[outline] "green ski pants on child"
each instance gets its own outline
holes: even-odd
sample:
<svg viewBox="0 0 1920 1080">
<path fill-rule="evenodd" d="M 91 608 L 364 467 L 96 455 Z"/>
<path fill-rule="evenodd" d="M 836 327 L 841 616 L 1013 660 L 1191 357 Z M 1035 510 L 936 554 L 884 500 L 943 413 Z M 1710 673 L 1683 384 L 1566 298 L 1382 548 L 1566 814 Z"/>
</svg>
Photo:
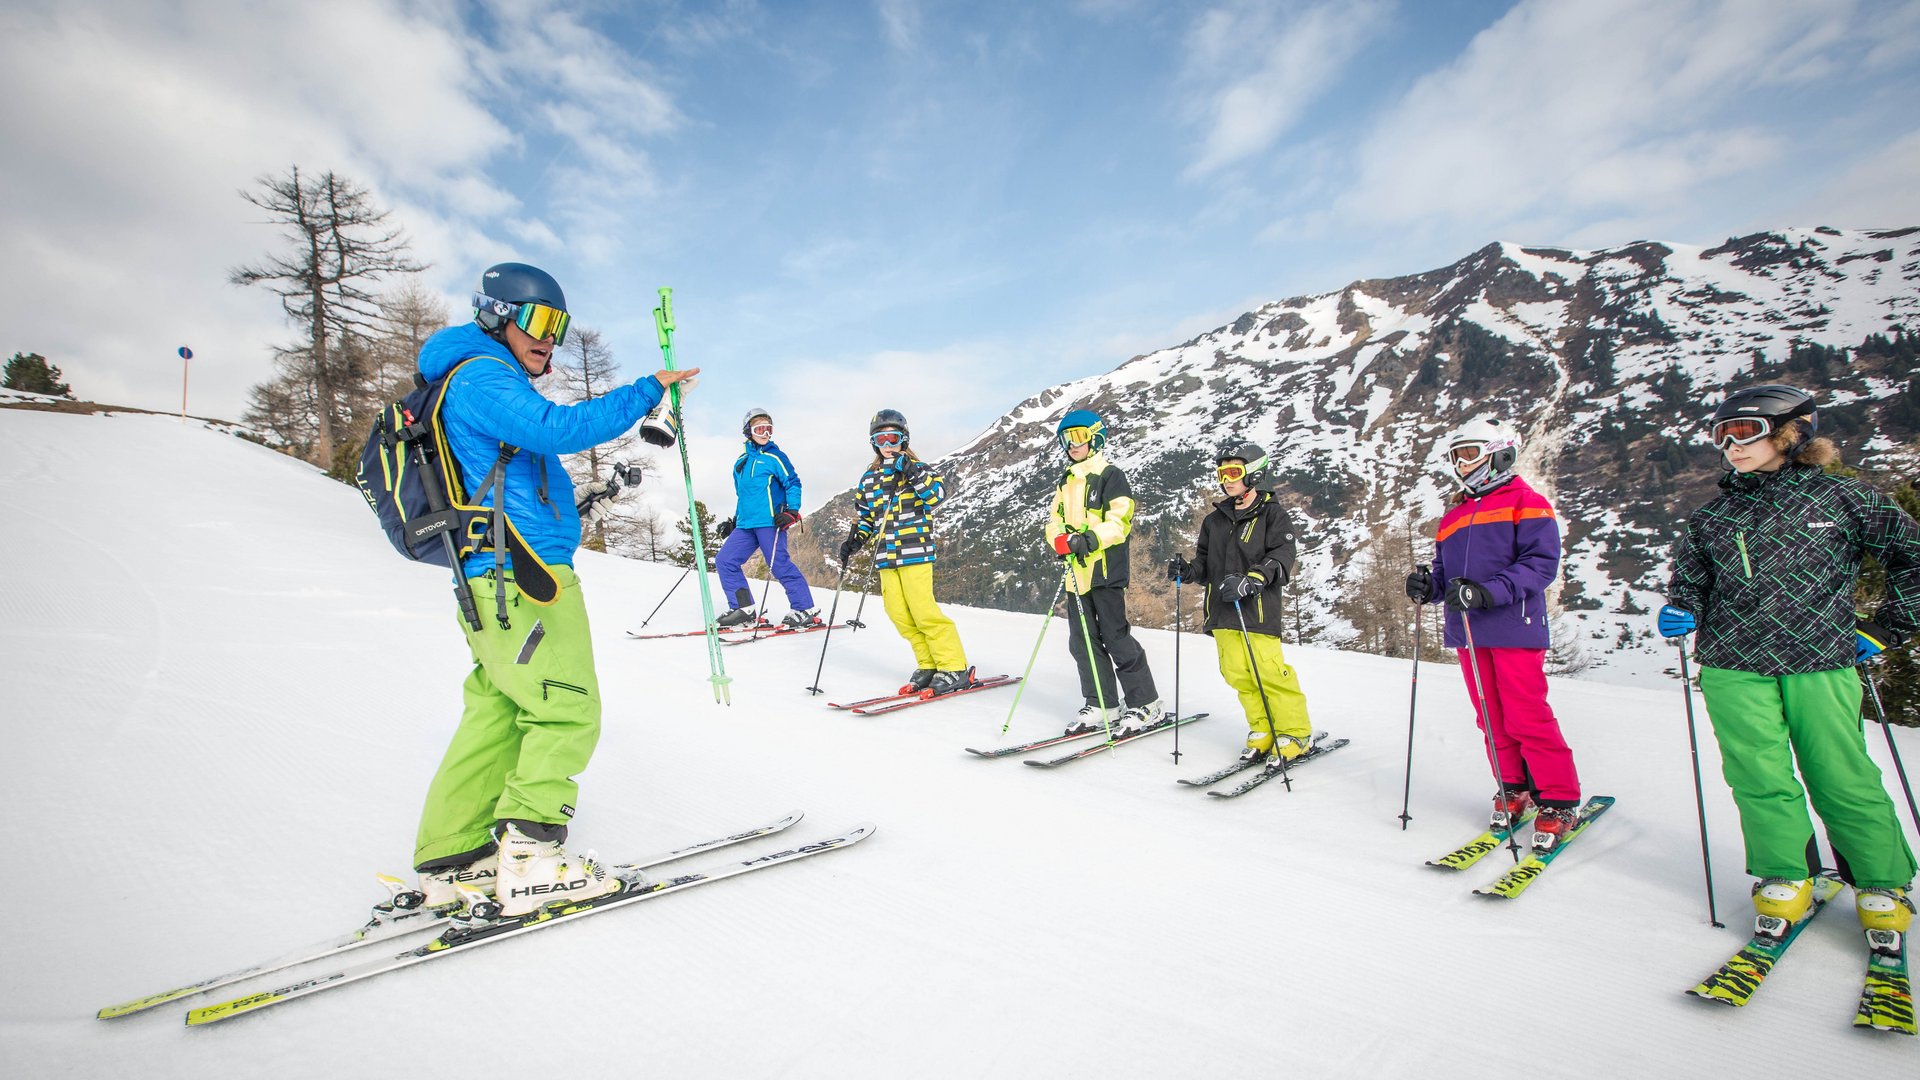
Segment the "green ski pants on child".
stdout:
<svg viewBox="0 0 1920 1080">
<path fill-rule="evenodd" d="M 463 686 L 464 711 L 440 767 L 430 784 L 416 841 L 415 866 L 488 848 L 494 823 L 502 818 L 562 824 L 572 817 L 578 789 L 573 777 L 585 769 L 599 737 L 601 704 L 583 595 L 573 569 L 558 564 L 551 569 L 561 591 L 555 604 L 542 608 L 522 599 L 511 582 L 506 583 L 510 629 L 501 629 L 495 616 L 496 584 L 492 575 L 469 579 L 483 624 L 478 632 L 461 622 L 475 663 Z"/>
<path fill-rule="evenodd" d="M 1305 698 L 1294 669 L 1286 662 L 1279 636 L 1220 629 L 1212 632 L 1222 675 L 1229 686 L 1236 690 L 1249 724 L 1251 736 L 1257 736 L 1262 749 L 1271 748 L 1267 717 L 1271 711 L 1272 733 L 1306 743 L 1312 734 Z M 1248 642 L 1258 667 L 1258 681 L 1248 661 Z M 1264 705 L 1261 691 L 1266 692 Z"/>
<path fill-rule="evenodd" d="M 1835 849 L 1845 860 L 1857 886 L 1873 888 L 1905 887 L 1912 881 L 1917 867 L 1878 768 L 1868 756 L 1860 712 L 1862 689 L 1854 668 L 1775 676 L 1703 666 L 1699 680 L 1722 756 L 1723 772 L 1739 810 L 1744 834 L 1747 872 L 1756 877 L 1807 878 L 1807 849 L 1814 832 L 1807 805 L 1809 795 Z M 1796 758 L 1805 787 L 1795 774 Z"/>
</svg>

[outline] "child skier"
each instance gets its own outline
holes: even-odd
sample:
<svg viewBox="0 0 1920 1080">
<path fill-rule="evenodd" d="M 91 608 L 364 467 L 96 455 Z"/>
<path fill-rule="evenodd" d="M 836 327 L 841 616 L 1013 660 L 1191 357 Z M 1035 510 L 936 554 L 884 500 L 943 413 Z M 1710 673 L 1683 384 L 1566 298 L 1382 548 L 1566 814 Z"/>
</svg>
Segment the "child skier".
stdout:
<svg viewBox="0 0 1920 1080">
<path fill-rule="evenodd" d="M 1723 492 L 1693 514 L 1676 549 L 1667 605 L 1658 615 L 1661 634 L 1675 639 L 1695 630 L 1700 685 L 1722 755 L 1723 773 L 1739 809 L 1757 916 L 1795 922 L 1812 909 L 1812 877 L 1820 868 L 1807 799 L 1825 824 L 1841 877 L 1854 886 L 1857 913 L 1863 928 L 1907 932 L 1914 914 L 1909 888 L 1917 868 L 1878 770 L 1867 754 L 1861 721 L 1862 687 L 1855 666 L 1920 629 L 1920 527 L 1886 495 L 1856 480 L 1823 471 L 1837 455 L 1830 440 L 1818 437 L 1814 402 L 1806 393 L 1784 385 L 1761 385 L 1732 392 L 1712 414 L 1710 433 L 1731 469 L 1718 483 Z M 1871 552 L 1887 571 L 1888 599 L 1872 619 L 1855 615 L 1853 594 L 1864 552 Z"/>
<path fill-rule="evenodd" d="M 870 443 L 877 456 L 859 480 L 855 496 L 857 516 L 838 552 L 843 567 L 860 546 L 877 536 L 880 540 L 874 558 L 887 614 L 914 651 L 916 667 L 902 693 L 931 689 L 936 696 L 968 687 L 973 680 L 955 624 L 941 612 L 933 596 L 932 581 L 936 550 L 931 512 L 944 496 L 943 478 L 911 451 L 906 418 L 894 409 L 881 409 L 870 420 Z"/>
<path fill-rule="evenodd" d="M 1446 602 L 1444 645 L 1456 648 L 1478 723 L 1492 745 L 1500 784 L 1489 823 L 1496 832 L 1516 829 L 1532 805 L 1538 807 L 1531 844 L 1536 851 L 1549 851 L 1575 826 L 1580 804 L 1580 785 L 1573 757 L 1547 700 L 1544 662 L 1551 635 L 1544 593 L 1558 573 L 1562 545 L 1552 505 L 1513 471 L 1522 444 L 1509 425 L 1499 419 L 1479 419 L 1460 426 L 1447 441 L 1443 470 L 1461 492 L 1438 526 L 1434 563 L 1417 567 L 1406 577 L 1406 594 L 1417 603 Z"/>
<path fill-rule="evenodd" d="M 801 482 L 788 457 L 772 442 L 773 422 L 766 409 L 749 409 L 741 424 L 746 446 L 732 469 L 737 500 L 735 516 L 720 527 L 725 539 L 716 559 L 724 593 L 731 598 L 732 608 L 715 619 L 719 626 L 733 626 L 748 623 L 755 617 L 753 597 L 742 567 L 756 550 L 762 554 L 772 575 L 780 581 L 791 609 L 780 625 L 791 631 L 821 625 L 807 581 L 789 556 L 786 530 L 800 520 Z"/>
<path fill-rule="evenodd" d="M 1117 704 L 1116 673 L 1127 704 L 1118 717 L 1119 734 L 1135 734 L 1165 717 L 1143 647 L 1133 638 L 1126 613 L 1125 591 L 1129 572 L 1128 542 L 1135 505 L 1125 473 L 1105 459 L 1106 432 L 1101 418 L 1091 410 L 1079 409 L 1067 412 L 1058 425 L 1056 437 L 1069 462 L 1052 500 L 1046 533 L 1049 550 L 1063 560 L 1078 614 L 1068 620 L 1068 646 L 1079 673 L 1083 705 L 1065 733 L 1080 734 L 1107 728 L 1102 704 Z M 1091 656 L 1082 621 L 1093 636 Z"/>
<path fill-rule="evenodd" d="M 1176 555 L 1168 563 L 1168 580 L 1205 584 L 1205 630 L 1213 635 L 1222 676 L 1237 693 L 1250 726 L 1242 761 L 1265 758 L 1270 765 L 1299 757 L 1310 748 L 1312 730 L 1297 674 L 1285 660 L 1281 644 L 1282 610 L 1278 595 L 1268 596 L 1266 590 L 1285 585 L 1298 566 L 1293 521 L 1271 491 L 1259 487 L 1269 463 L 1265 451 L 1253 443 L 1235 443 L 1223 448 L 1216 457 L 1216 478 L 1225 496 L 1201 523 L 1193 560 Z"/>
</svg>

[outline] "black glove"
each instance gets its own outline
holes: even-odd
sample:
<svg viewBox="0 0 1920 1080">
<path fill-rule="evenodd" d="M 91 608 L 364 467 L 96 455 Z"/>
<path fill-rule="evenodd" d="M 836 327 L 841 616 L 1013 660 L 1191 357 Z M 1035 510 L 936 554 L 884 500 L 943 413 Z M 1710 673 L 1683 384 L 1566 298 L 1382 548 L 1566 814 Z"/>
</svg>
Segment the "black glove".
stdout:
<svg viewBox="0 0 1920 1080">
<path fill-rule="evenodd" d="M 720 522 L 716 527 L 716 536 L 724 541 L 736 528 L 736 519 L 732 516 Z"/>
<path fill-rule="evenodd" d="M 1185 582 L 1192 574 L 1194 568 L 1192 563 L 1183 556 L 1177 554 L 1168 561 L 1166 573 L 1168 581 Z"/>
<path fill-rule="evenodd" d="M 1266 585 L 1265 578 L 1257 571 L 1250 571 L 1244 575 L 1233 574 L 1226 576 L 1221 585 L 1222 594 L 1232 599 L 1242 599 L 1251 597 L 1259 593 Z"/>
<path fill-rule="evenodd" d="M 1486 586 L 1465 578 L 1454 578 L 1448 583 L 1445 594 L 1445 601 L 1448 607 L 1458 611 L 1487 609 L 1493 607 L 1493 599 Z"/>
<path fill-rule="evenodd" d="M 1425 604 L 1430 602 L 1433 592 L 1433 578 L 1431 565 L 1423 564 L 1418 566 L 1406 576 L 1405 587 L 1407 596 L 1416 603 Z"/>
<path fill-rule="evenodd" d="M 784 531 L 801 520 L 801 514 L 793 508 L 783 507 L 774 517 L 774 524 L 776 529 Z"/>
<path fill-rule="evenodd" d="M 1083 557 L 1092 553 L 1098 548 L 1098 538 L 1090 531 L 1080 531 L 1069 534 L 1067 546 L 1071 554 Z"/>
<path fill-rule="evenodd" d="M 850 530 L 848 535 L 839 548 L 839 561 L 843 566 L 849 561 L 853 554 L 861 545 L 862 539 L 856 531 Z"/>
</svg>

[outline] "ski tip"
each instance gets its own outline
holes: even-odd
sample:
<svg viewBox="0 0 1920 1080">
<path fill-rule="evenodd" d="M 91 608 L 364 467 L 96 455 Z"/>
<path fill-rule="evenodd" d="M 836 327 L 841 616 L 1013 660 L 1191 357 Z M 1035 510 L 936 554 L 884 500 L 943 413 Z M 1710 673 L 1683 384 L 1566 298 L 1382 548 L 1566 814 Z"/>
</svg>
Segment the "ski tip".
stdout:
<svg viewBox="0 0 1920 1080">
<path fill-rule="evenodd" d="M 175 990 L 105 1007 L 97 1010 L 96 1019 L 107 1020 L 134 1014 L 164 1003 L 189 995 L 192 991 L 182 990 Z"/>
<path fill-rule="evenodd" d="M 185 1026 L 203 1026 L 276 1003 L 284 996 L 278 992 L 266 992 L 234 1000 L 189 1010 L 185 1018 Z"/>
</svg>

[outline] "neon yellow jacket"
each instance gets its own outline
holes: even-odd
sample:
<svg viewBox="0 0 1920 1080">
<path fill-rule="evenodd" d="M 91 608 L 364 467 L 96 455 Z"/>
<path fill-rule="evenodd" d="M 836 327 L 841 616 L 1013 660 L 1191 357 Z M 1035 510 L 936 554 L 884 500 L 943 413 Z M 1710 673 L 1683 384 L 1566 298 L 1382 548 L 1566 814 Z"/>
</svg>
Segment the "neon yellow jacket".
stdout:
<svg viewBox="0 0 1920 1080">
<path fill-rule="evenodd" d="M 1072 571 L 1070 589 L 1080 595 L 1095 587 L 1127 585 L 1129 569 L 1128 540 L 1136 507 L 1125 472 L 1109 463 L 1102 453 L 1095 453 L 1065 470 L 1052 502 L 1046 534 L 1049 547 L 1057 551 L 1057 539 L 1067 533 L 1090 530 L 1099 542 L 1094 552 L 1083 559 L 1077 556 L 1066 557 Z"/>
</svg>

